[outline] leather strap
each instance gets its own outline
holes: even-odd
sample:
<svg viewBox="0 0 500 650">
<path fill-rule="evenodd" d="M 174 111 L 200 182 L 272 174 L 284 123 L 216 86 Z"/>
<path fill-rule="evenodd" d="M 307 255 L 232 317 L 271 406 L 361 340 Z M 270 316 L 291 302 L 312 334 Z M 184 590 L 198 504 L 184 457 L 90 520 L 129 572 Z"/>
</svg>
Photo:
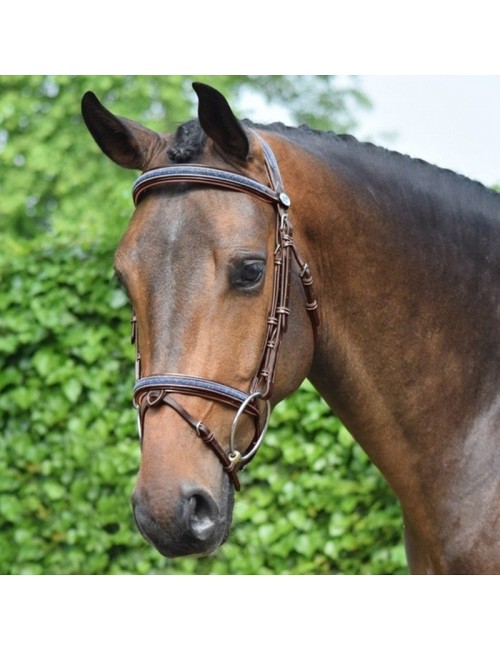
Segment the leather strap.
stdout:
<svg viewBox="0 0 500 650">
<path fill-rule="evenodd" d="M 164 375 L 153 375 L 138 380 L 134 388 L 134 396 L 139 396 L 141 393 L 153 390 L 162 390 L 166 393 L 177 393 L 197 396 L 218 401 L 228 405 L 234 408 L 239 408 L 242 403 L 248 398 L 248 394 L 241 391 L 217 382 L 197 377 L 172 374 L 166 374 Z M 259 418 L 260 414 L 258 410 L 253 404 L 249 404 L 246 410 L 251 416 Z"/>
<path fill-rule="evenodd" d="M 282 192 L 278 192 L 259 182 L 246 176 L 225 170 L 201 165 L 178 165 L 169 167 L 156 169 L 146 172 L 139 177 L 134 184 L 132 192 L 134 204 L 137 205 L 143 193 L 148 189 L 174 182 L 187 182 L 205 184 L 245 192 L 270 203 L 277 203 L 286 202 L 288 198 Z"/>
<path fill-rule="evenodd" d="M 140 429 L 144 430 L 144 421 L 147 410 L 152 407 L 157 407 L 163 404 L 168 406 L 178 413 L 191 427 L 205 444 L 213 451 L 223 466 L 223 470 L 227 473 L 234 486 L 235 490 L 240 491 L 240 483 L 237 476 L 238 465 L 235 461 L 231 459 L 218 442 L 214 435 L 202 421 L 197 421 L 175 400 L 164 390 L 152 389 L 142 395 L 143 400 L 139 395 Z"/>
</svg>

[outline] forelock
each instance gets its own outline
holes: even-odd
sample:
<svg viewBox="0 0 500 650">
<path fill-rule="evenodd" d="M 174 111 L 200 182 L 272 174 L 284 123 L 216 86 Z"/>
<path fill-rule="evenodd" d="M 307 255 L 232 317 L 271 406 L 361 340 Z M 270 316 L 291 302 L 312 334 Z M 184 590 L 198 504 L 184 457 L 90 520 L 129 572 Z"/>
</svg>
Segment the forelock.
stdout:
<svg viewBox="0 0 500 650">
<path fill-rule="evenodd" d="M 175 134 L 175 138 L 172 144 L 167 151 L 169 158 L 172 162 L 179 163 L 185 163 L 190 161 L 203 151 L 206 137 L 198 121 L 199 120 L 191 120 L 179 126 Z"/>
</svg>

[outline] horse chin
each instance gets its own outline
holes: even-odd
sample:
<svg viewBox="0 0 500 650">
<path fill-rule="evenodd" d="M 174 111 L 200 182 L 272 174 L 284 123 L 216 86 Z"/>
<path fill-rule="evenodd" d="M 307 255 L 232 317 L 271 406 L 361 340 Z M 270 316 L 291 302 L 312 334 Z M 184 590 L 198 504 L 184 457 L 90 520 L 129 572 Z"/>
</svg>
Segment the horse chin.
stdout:
<svg viewBox="0 0 500 650">
<path fill-rule="evenodd" d="M 136 489 L 132 497 L 133 514 L 137 528 L 146 541 L 165 557 L 172 558 L 186 556 L 195 556 L 199 557 L 211 555 L 227 540 L 231 527 L 234 498 L 233 492 L 228 482 L 224 481 L 224 486 L 220 499 L 216 502 L 210 494 L 202 489 L 191 486 L 183 488 L 180 496 L 173 508 L 159 508 L 147 495 L 146 491 Z"/>
</svg>

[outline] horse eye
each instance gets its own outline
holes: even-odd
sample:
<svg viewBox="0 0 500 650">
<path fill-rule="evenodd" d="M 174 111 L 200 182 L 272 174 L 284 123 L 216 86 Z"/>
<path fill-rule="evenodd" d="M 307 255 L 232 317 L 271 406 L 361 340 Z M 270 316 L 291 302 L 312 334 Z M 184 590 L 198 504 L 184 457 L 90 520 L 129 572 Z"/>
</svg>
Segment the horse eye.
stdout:
<svg viewBox="0 0 500 650">
<path fill-rule="evenodd" d="M 260 261 L 253 261 L 249 262 L 247 261 L 241 265 L 232 280 L 234 285 L 238 288 L 242 288 L 246 289 L 254 287 L 259 283 L 263 276 L 264 272 L 264 262 Z"/>
</svg>

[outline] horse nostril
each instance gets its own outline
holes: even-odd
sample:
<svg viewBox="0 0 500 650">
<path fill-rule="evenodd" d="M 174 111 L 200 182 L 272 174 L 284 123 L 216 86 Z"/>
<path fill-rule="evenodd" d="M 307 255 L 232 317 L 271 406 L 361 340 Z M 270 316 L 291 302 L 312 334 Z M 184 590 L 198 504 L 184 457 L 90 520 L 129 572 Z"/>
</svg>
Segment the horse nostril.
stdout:
<svg viewBox="0 0 500 650">
<path fill-rule="evenodd" d="M 202 490 L 194 490 L 189 492 L 186 496 L 185 506 L 186 528 L 193 537 L 201 541 L 210 538 L 216 528 L 219 512 L 217 505 L 211 496 Z"/>
</svg>

